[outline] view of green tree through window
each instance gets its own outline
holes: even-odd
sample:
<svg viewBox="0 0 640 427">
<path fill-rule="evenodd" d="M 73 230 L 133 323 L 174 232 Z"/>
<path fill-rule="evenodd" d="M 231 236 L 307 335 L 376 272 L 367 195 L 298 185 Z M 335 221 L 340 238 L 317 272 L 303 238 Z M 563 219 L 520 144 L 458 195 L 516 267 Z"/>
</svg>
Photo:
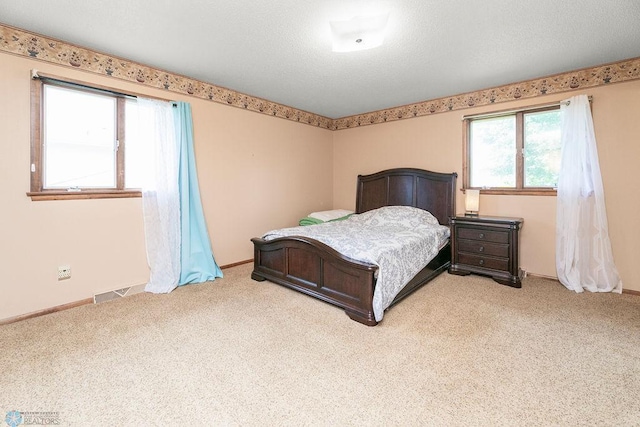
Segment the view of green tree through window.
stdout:
<svg viewBox="0 0 640 427">
<path fill-rule="evenodd" d="M 524 110 L 507 113 L 466 118 L 466 153 L 465 188 L 479 188 L 485 190 L 523 192 L 555 191 L 559 169 L 561 152 L 560 129 L 560 107 L 547 107 L 545 108 Z"/>
<path fill-rule="evenodd" d="M 561 145 L 560 118 L 560 110 L 524 114 L 524 187 L 556 187 L 560 164 Z"/>
<path fill-rule="evenodd" d="M 516 187 L 516 142 L 515 135 L 516 125 L 515 116 L 508 116 L 482 120 L 475 120 L 470 123 L 470 133 L 471 137 L 470 152 L 471 160 L 470 164 L 471 178 L 471 187 Z"/>
</svg>

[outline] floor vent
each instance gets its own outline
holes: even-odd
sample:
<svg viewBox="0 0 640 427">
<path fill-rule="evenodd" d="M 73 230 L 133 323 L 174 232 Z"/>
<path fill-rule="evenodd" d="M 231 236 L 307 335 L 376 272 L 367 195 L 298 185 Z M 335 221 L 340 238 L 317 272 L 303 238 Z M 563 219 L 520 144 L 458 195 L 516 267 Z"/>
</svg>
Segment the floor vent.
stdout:
<svg viewBox="0 0 640 427">
<path fill-rule="evenodd" d="M 138 285 L 136 286 L 128 287 L 102 293 L 94 295 L 94 303 L 98 304 L 120 298 L 138 293 L 143 292 L 145 285 Z"/>
</svg>

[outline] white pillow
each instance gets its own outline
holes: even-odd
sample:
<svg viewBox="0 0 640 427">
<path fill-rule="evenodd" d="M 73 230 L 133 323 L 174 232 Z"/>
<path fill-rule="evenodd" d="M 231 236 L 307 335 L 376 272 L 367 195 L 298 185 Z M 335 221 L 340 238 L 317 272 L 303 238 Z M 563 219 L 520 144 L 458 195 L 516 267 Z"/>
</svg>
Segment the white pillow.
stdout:
<svg viewBox="0 0 640 427">
<path fill-rule="evenodd" d="M 314 212 L 308 215 L 309 217 L 321 220 L 326 222 L 349 215 L 354 213 L 353 211 L 341 209 L 334 210 L 330 210 L 317 212 Z"/>
</svg>

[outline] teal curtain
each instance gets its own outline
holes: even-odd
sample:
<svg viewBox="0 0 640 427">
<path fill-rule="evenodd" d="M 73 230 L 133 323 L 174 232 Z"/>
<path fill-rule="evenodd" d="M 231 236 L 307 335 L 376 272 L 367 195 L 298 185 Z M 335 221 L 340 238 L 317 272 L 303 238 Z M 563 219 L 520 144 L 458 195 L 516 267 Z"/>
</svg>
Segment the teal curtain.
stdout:
<svg viewBox="0 0 640 427">
<path fill-rule="evenodd" d="M 178 285 L 211 281 L 223 275 L 213 256 L 201 202 L 195 160 L 192 117 L 190 103 L 176 102 L 174 112 L 177 139 L 179 148 L 179 189 L 181 233 L 181 271 Z"/>
</svg>

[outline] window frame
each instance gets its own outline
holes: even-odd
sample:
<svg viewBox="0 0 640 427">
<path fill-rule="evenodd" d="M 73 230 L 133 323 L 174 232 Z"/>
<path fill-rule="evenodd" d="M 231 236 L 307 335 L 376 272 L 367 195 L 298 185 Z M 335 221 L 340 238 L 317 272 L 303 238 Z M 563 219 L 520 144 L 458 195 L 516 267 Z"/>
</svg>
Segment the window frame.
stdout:
<svg viewBox="0 0 640 427">
<path fill-rule="evenodd" d="M 461 189 L 463 192 L 467 189 L 479 189 L 481 194 L 500 195 L 522 195 L 545 196 L 557 196 L 557 188 L 545 187 L 524 187 L 524 114 L 558 110 L 560 109 L 560 102 L 557 103 L 525 107 L 517 109 L 511 109 L 465 116 L 463 118 L 463 185 Z M 471 122 L 474 120 L 502 117 L 515 116 L 516 124 L 516 185 L 514 188 L 498 187 L 472 187 L 470 184 L 470 172 L 469 168 L 471 163 L 470 154 L 470 136 Z"/>
<path fill-rule="evenodd" d="M 126 137 L 124 132 L 125 124 L 125 98 L 137 96 L 119 92 L 107 87 L 59 77 L 32 72 L 30 100 L 31 108 L 31 144 L 30 167 L 30 191 L 26 193 L 33 201 L 42 200 L 62 200 L 85 199 L 141 197 L 142 193 L 140 189 L 125 188 L 125 151 Z M 77 190 L 45 189 L 43 179 L 44 151 L 43 147 L 44 141 L 43 129 L 44 111 L 43 97 L 45 85 L 57 86 L 90 93 L 97 93 L 114 97 L 117 105 L 116 118 L 116 188 L 84 188 Z"/>
</svg>

